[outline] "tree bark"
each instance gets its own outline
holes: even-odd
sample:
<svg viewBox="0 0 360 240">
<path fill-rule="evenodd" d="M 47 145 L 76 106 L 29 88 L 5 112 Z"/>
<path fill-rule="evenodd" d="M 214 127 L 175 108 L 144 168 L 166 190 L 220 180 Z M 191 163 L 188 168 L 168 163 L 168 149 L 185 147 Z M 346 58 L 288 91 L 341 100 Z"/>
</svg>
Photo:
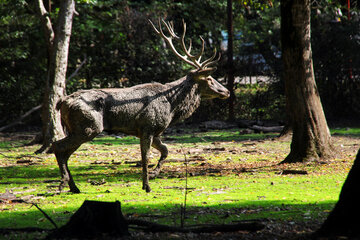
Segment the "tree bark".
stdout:
<svg viewBox="0 0 360 240">
<path fill-rule="evenodd" d="M 230 92 L 230 96 L 228 102 L 228 106 L 229 110 L 228 115 L 228 120 L 230 121 L 234 121 L 235 119 L 234 106 L 235 102 L 234 83 L 234 74 L 233 53 L 233 9 L 232 4 L 233 6 L 233 1 L 231 0 L 227 0 L 227 26 L 228 36 L 227 57 L 228 60 L 227 65 L 227 87 Z"/>
<path fill-rule="evenodd" d="M 360 148 L 357 155 L 357 156 L 351 169 L 344 183 L 340 194 L 339 199 L 334 208 L 319 230 L 315 234 L 316 237 L 328 237 L 345 236 L 351 239 L 360 239 L 360 227 L 359 229 L 360 221 L 359 217 L 360 213 L 360 207 L 359 203 L 360 189 L 358 186 L 360 182 Z"/>
<path fill-rule="evenodd" d="M 313 67 L 310 34 L 310 0 L 295 0 L 293 1 L 281 0 L 281 37 L 284 68 L 285 92 L 287 105 L 287 109 L 293 133 L 290 153 L 282 163 L 304 162 L 314 160 L 325 159 L 331 157 L 333 153 L 333 149 L 331 141 L 331 136 L 327 124 L 321 103 L 315 80 Z"/>
<path fill-rule="evenodd" d="M 38 153 L 48 151 L 51 145 L 51 143 L 64 137 L 64 133 L 61 124 L 60 114 L 56 107 L 57 102 L 65 95 L 66 79 L 66 74 L 68 58 L 69 45 L 71 33 L 73 16 L 75 11 L 75 4 L 74 0 L 67 0 L 61 1 L 59 15 L 57 21 L 57 26 L 56 33 L 54 33 L 49 14 L 45 8 L 42 0 L 38 0 L 37 2 L 41 20 L 47 41 L 48 49 L 50 58 L 49 59 L 47 80 L 45 86 L 42 115 L 43 126 L 42 130 L 43 138 L 43 146 L 36 152 Z"/>
</svg>

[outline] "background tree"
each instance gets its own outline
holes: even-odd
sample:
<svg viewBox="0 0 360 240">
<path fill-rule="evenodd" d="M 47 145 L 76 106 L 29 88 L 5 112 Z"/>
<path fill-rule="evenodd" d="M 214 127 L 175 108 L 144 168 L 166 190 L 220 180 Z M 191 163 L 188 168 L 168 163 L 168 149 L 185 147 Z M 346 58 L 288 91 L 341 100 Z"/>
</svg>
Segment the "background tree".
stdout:
<svg viewBox="0 0 360 240">
<path fill-rule="evenodd" d="M 330 4 L 326 1 L 317 1 L 313 8 L 314 8 L 312 20 L 312 42 L 314 61 L 315 75 L 327 119 L 333 121 L 338 121 L 342 119 L 351 119 L 358 121 L 360 114 L 360 95 L 358 94 L 360 89 L 360 56 L 358 53 L 360 50 L 360 41 L 356 40 L 360 30 L 360 19 L 357 1 L 351 1 L 351 6 L 349 13 L 350 19 L 348 16 L 347 1 L 337 1 Z"/>
<path fill-rule="evenodd" d="M 289 1 L 283 0 L 281 3 L 281 34 L 282 50 L 284 66 L 285 93 L 286 97 L 287 109 L 293 133 L 290 153 L 282 163 L 297 162 L 304 162 L 332 156 L 333 148 L 331 142 L 331 136 L 327 124 L 321 103 L 315 80 L 312 60 L 312 56 L 310 36 L 310 0 L 301 0 Z"/>
<path fill-rule="evenodd" d="M 228 88 L 230 92 L 230 96 L 228 102 L 228 120 L 233 121 L 235 120 L 234 106 L 235 102 L 234 83 L 234 73 L 233 52 L 233 34 L 234 36 L 233 29 L 233 1 L 231 0 L 227 0 L 227 33 L 228 37 L 227 44 L 227 88 Z"/>
<path fill-rule="evenodd" d="M 50 147 L 51 143 L 64 137 L 64 133 L 61 124 L 60 114 L 56 107 L 57 102 L 65 95 L 66 87 L 66 76 L 68 57 L 69 45 L 71 33 L 73 16 L 75 11 L 75 4 L 74 0 L 68 0 L 60 1 L 59 15 L 57 21 L 57 25 L 56 32 L 54 32 L 49 12 L 46 9 L 42 0 L 37 0 L 37 6 L 41 22 L 43 26 L 49 57 L 48 70 L 45 90 L 44 95 L 42 115 L 42 122 L 43 126 L 42 130 L 43 140 L 43 146 L 36 152 L 42 152 L 46 150 Z"/>
<path fill-rule="evenodd" d="M 66 92 L 71 93 L 82 88 L 115 87 L 129 86 L 152 81 L 163 82 L 180 77 L 188 71 L 188 67 L 178 62 L 168 51 L 158 39 L 153 37 L 147 18 L 155 19 L 159 16 L 174 21 L 176 30 L 181 31 L 180 23 L 182 18 L 188 22 L 188 36 L 193 39 L 194 47 L 199 47 L 201 42 L 196 36 L 203 35 L 208 48 L 222 47 L 222 57 L 214 76 L 225 84 L 224 78 L 227 74 L 226 34 L 227 1 L 206 0 L 202 1 L 145 0 L 141 1 L 122 1 L 114 0 L 102 1 L 76 0 L 76 7 L 80 14 L 73 23 L 68 61 L 68 71 L 72 77 L 66 81 Z M 234 107 L 235 120 L 239 119 L 258 120 L 275 120 L 282 125 L 285 118 L 284 82 L 280 77 L 282 70 L 280 43 L 280 1 L 252 1 L 238 0 L 233 2 L 233 27 L 234 31 L 233 52 L 235 84 L 234 89 L 236 100 Z M 326 116 L 331 123 L 342 118 L 358 120 L 360 115 L 359 74 L 359 58 L 360 41 L 356 40 L 360 24 L 356 6 L 351 5 L 351 20 L 347 19 L 346 9 L 342 8 L 340 2 L 312 1 L 312 45 L 316 81 Z M 36 9 L 36 5 L 33 1 L 15 0 L 2 0 L 0 4 L 0 47 L 0 126 L 8 125 L 41 103 L 46 81 L 47 57 L 47 50 Z M 228 120 L 228 102 L 213 100 L 202 103 L 199 109 L 188 121 L 204 121 L 212 119 Z M 25 124 L 6 129 L 6 131 L 31 130 L 39 131 L 41 121 L 39 112 L 33 112 L 30 116 L 22 120 Z M 53 24 L 59 12 L 59 1 L 53 1 L 53 8 L 50 14 Z M 350 58 L 352 62 L 352 78 L 349 77 L 349 62 Z M 240 83 L 245 79 L 252 79 L 252 84 Z M 258 76 L 264 77 L 266 81 L 256 80 Z M 337 15 L 339 9 L 343 12 L 342 16 Z"/>
</svg>

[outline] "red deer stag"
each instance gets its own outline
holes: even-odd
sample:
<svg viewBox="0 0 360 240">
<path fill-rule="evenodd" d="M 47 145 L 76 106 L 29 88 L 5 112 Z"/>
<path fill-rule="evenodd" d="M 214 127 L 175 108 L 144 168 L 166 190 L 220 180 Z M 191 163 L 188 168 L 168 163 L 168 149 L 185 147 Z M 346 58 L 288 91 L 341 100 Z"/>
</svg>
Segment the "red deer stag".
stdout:
<svg viewBox="0 0 360 240">
<path fill-rule="evenodd" d="M 217 68 L 208 66 L 216 64 L 220 57 L 214 61 L 216 54 L 216 48 L 212 57 L 202 62 L 200 60 L 204 50 L 204 41 L 201 37 L 202 48 L 199 54 L 195 56 L 191 54 L 191 41 L 189 49 L 185 45 L 185 39 L 186 26 L 183 21 L 183 33 L 181 38 L 176 35 L 172 24 L 159 19 L 158 28 L 149 20 L 156 33 L 164 39 L 177 57 L 196 68 L 185 76 L 175 81 L 164 84 L 156 83 L 150 83 L 138 85 L 128 88 L 80 90 L 63 98 L 57 105 L 61 113 L 62 122 L 68 132 L 66 137 L 53 143 L 53 148 L 60 170 L 61 176 L 60 191 L 68 184 L 71 192 L 76 193 L 80 192 L 73 179 L 68 167 L 68 158 L 84 143 L 91 140 L 103 131 L 115 131 L 139 137 L 140 139 L 142 170 L 142 188 L 148 192 L 152 191 L 149 185 L 149 176 L 154 177 L 160 173 L 162 162 L 168 155 L 168 149 L 162 142 L 160 138 L 165 129 L 174 123 L 187 118 L 199 107 L 201 98 L 209 99 L 214 98 L 225 99 L 229 97 L 229 91 L 210 76 Z M 149 151 L 151 146 L 160 151 L 161 155 L 157 165 L 152 173 L 148 173 Z M 173 45 L 173 39 L 179 41 L 184 55 L 180 54 Z M 170 36 L 166 36 L 162 29 L 161 22 L 163 23 Z"/>
</svg>

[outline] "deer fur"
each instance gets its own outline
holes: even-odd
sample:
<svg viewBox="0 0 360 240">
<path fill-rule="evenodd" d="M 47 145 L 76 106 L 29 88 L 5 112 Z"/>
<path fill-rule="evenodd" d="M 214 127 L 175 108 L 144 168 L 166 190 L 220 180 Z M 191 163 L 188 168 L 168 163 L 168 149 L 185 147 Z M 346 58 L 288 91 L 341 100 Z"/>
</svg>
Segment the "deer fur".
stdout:
<svg viewBox="0 0 360 240">
<path fill-rule="evenodd" d="M 159 138 L 166 128 L 178 121 L 188 118 L 200 105 L 201 97 L 206 98 L 225 98 L 229 97 L 229 91 L 209 75 L 213 70 L 192 71 L 181 79 L 165 84 L 153 83 L 143 84 L 128 88 L 112 89 L 103 89 L 81 90 L 70 95 L 61 100 L 57 106 L 61 112 L 62 122 L 66 128 L 68 134 L 65 138 L 53 143 L 53 149 L 59 165 L 62 178 L 60 186 L 60 191 L 68 183 L 71 192 L 80 193 L 71 175 L 67 163 L 70 156 L 82 143 L 89 141 L 103 131 L 116 131 L 135 136 L 140 138 L 143 174 L 143 189 L 150 193 L 148 166 L 150 145 L 161 152 L 161 156 L 152 176 L 159 174 L 163 160 L 168 156 L 167 146 Z"/>
<path fill-rule="evenodd" d="M 168 149 L 162 142 L 160 137 L 167 127 L 174 123 L 187 118 L 199 107 L 201 98 L 228 98 L 230 94 L 228 90 L 209 75 L 217 69 L 207 67 L 216 63 L 221 57 L 213 61 L 216 56 L 216 48 L 213 56 L 204 61 L 200 62 L 204 49 L 204 41 L 201 37 L 202 48 L 200 53 L 195 56 L 190 53 L 192 47 L 186 47 L 184 39 L 187 26 L 183 20 L 184 31 L 181 38 L 176 35 L 172 24 L 158 19 L 158 30 L 150 20 L 150 22 L 156 33 L 164 39 L 177 57 L 196 68 L 180 79 L 166 84 L 152 83 L 138 85 L 129 88 L 115 89 L 103 89 L 81 90 L 70 95 L 61 100 L 57 106 L 61 113 L 62 122 L 68 133 L 66 137 L 53 143 L 52 147 L 60 169 L 61 177 L 60 191 L 68 184 L 71 192 L 76 193 L 81 192 L 76 186 L 68 167 L 68 160 L 72 153 L 84 143 L 91 140 L 103 131 L 115 131 L 139 137 L 140 141 L 142 169 L 142 188 L 150 193 L 149 177 L 155 177 L 160 173 L 162 162 L 168 156 Z M 161 155 L 157 165 L 152 173 L 148 172 L 149 152 L 151 146 L 160 151 Z M 181 55 L 175 48 L 172 42 L 173 38 L 180 42 L 185 55 Z M 165 36 L 160 23 L 164 24 L 170 36 Z"/>
</svg>

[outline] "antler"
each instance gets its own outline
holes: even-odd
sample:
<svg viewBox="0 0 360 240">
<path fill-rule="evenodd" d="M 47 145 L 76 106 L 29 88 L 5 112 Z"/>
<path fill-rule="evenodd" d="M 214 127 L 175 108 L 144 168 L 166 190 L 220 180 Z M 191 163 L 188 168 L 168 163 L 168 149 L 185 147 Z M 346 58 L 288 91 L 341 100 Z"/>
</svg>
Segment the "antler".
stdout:
<svg viewBox="0 0 360 240">
<path fill-rule="evenodd" d="M 158 30 L 149 18 L 149 21 L 156 33 L 160 36 L 167 42 L 171 49 L 175 54 L 178 57 L 185 62 L 193 66 L 198 69 L 206 69 L 207 67 L 216 63 L 220 60 L 221 54 L 219 53 L 218 59 L 214 60 L 216 56 L 217 52 L 215 47 L 213 56 L 206 60 L 201 63 L 201 58 L 204 52 L 204 48 L 205 42 L 201 36 L 200 38 L 202 42 L 202 47 L 200 53 L 195 56 L 191 54 L 192 43 L 190 38 L 190 43 L 188 49 L 185 45 L 186 24 L 183 19 L 183 33 L 181 38 L 176 35 L 174 31 L 174 27 L 172 22 L 166 22 L 162 19 L 158 18 Z M 181 44 L 182 50 L 186 55 L 181 55 L 175 48 L 172 41 L 174 39 L 178 40 Z M 171 36 L 166 36 L 163 31 L 161 22 L 163 23 Z"/>
</svg>

